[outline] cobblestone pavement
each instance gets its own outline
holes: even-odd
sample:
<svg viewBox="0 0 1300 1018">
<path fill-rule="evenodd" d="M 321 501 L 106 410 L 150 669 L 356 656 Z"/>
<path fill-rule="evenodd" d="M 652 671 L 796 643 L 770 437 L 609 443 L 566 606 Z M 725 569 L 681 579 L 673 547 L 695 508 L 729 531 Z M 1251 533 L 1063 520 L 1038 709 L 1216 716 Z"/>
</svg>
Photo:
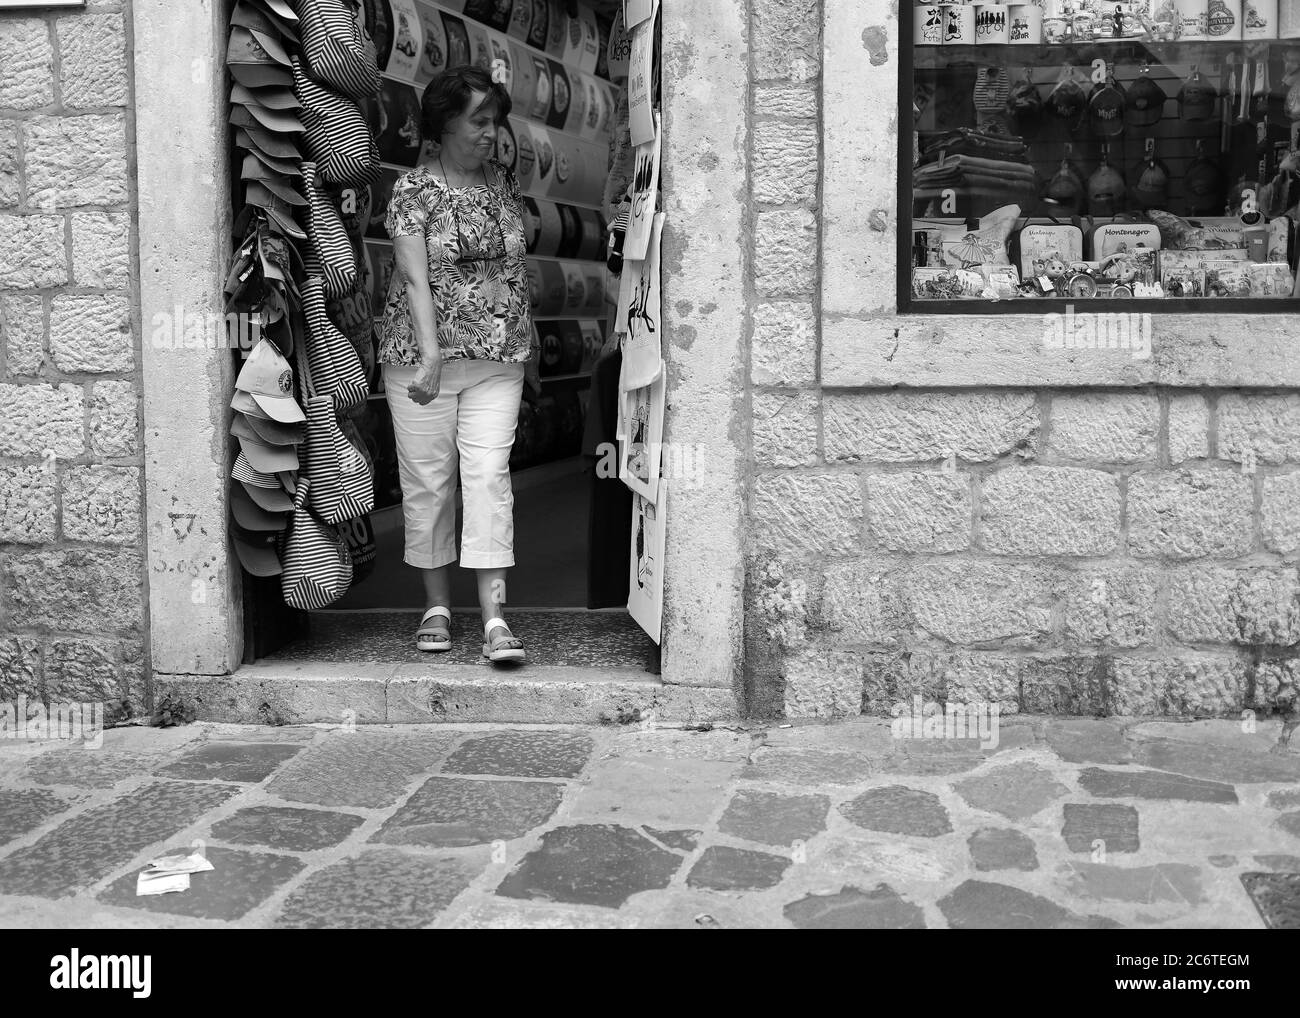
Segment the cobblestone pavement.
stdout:
<svg viewBox="0 0 1300 1018">
<path fill-rule="evenodd" d="M 1260 907 L 1282 926 L 1300 915 L 1300 746 L 1276 752 L 1281 723 L 1181 722 L 1004 717 L 995 748 L 969 740 L 895 740 L 888 720 L 687 730 L 630 726 L 593 729 L 489 725 L 265 728 L 210 724 L 110 730 L 97 750 L 72 742 L 0 741 L 0 925 L 7 927 L 953 927 L 1264 927 Z M 136 876 L 153 856 L 197 843 L 214 867 L 181 893 L 137 898 Z"/>
</svg>

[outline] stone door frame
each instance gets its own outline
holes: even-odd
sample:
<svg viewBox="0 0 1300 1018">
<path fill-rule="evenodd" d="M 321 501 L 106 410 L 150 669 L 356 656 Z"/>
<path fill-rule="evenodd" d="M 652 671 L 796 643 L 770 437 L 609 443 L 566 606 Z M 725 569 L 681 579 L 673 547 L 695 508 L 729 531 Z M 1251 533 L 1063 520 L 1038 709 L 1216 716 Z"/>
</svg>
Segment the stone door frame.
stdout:
<svg viewBox="0 0 1300 1018">
<path fill-rule="evenodd" d="M 231 676 L 240 666 L 244 649 L 240 570 L 227 541 L 228 403 L 234 380 L 233 359 L 224 347 L 175 349 L 152 341 L 159 323 L 219 321 L 231 244 L 224 60 L 227 6 L 220 0 L 132 0 L 145 445 L 146 547 L 153 675 Z M 664 0 L 664 123 L 663 174 L 668 215 L 664 238 L 663 322 L 667 333 L 668 406 L 664 439 L 703 457 L 699 483 L 673 483 L 668 515 L 662 675 L 664 682 L 740 690 L 743 566 L 744 369 L 747 331 L 741 266 L 734 253 L 743 251 L 747 170 L 748 12 L 745 0 Z M 740 124 L 719 148 L 716 123 Z"/>
</svg>

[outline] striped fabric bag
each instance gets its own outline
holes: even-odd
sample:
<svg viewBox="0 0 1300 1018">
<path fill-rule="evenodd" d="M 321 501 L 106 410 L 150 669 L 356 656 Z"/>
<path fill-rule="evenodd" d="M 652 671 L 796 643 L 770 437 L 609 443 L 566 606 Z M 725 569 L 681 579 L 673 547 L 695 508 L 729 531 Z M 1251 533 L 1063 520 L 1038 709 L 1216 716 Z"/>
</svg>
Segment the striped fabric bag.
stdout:
<svg viewBox="0 0 1300 1018">
<path fill-rule="evenodd" d="M 304 71 L 315 81 L 356 100 L 363 101 L 378 95 L 381 85 L 375 46 L 365 29 L 359 5 L 351 0 L 298 0 L 302 48 L 305 58 Z"/>
<path fill-rule="evenodd" d="M 379 177 L 380 158 L 376 141 L 360 108 L 354 100 L 330 91 L 308 78 L 298 57 L 293 57 L 294 94 L 303 107 L 300 118 L 304 126 L 304 147 L 307 158 L 317 165 L 321 179 L 330 184 L 344 184 L 358 186 L 375 181 Z"/>
<path fill-rule="evenodd" d="M 316 501 L 309 477 L 300 477 L 295 495 L 295 506 L 292 522 L 283 539 L 280 555 L 282 566 L 281 583 L 284 600 L 291 607 L 302 610 L 320 609 L 339 599 L 348 590 L 353 578 L 352 556 L 347 543 L 310 503 Z"/>
<path fill-rule="evenodd" d="M 352 342 L 336 328 L 327 315 L 323 285 L 319 278 L 308 278 L 302 287 L 304 313 L 307 320 L 307 343 L 311 374 L 315 395 L 330 397 L 339 412 L 363 406 L 370 393 L 365 369 Z"/>
<path fill-rule="evenodd" d="M 320 276 L 324 282 L 325 296 L 331 299 L 343 297 L 355 289 L 358 269 L 355 249 L 349 238 L 341 216 L 331 197 L 319 184 L 316 163 L 308 161 L 302 164 L 303 178 L 303 192 L 308 201 L 306 231 L 309 243 L 305 247 L 304 267 L 307 276 Z"/>
<path fill-rule="evenodd" d="M 327 524 L 336 524 L 369 513 L 374 507 L 374 483 L 370 464 L 364 455 L 340 428 L 334 398 L 319 389 L 313 367 L 305 351 L 299 351 L 299 370 L 304 382 L 303 408 L 307 418 L 305 439 L 300 450 L 301 473 L 312 481 L 311 507 Z M 339 338 L 355 359 L 355 354 L 347 340 Z"/>
</svg>

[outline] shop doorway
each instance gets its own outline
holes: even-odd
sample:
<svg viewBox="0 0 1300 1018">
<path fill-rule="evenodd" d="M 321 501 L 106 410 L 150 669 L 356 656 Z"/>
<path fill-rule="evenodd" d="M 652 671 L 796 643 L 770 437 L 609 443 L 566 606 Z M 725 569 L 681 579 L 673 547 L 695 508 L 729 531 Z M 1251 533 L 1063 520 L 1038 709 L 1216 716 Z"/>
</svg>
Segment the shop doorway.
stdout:
<svg viewBox="0 0 1300 1018">
<path fill-rule="evenodd" d="M 627 117 L 626 81 L 630 42 L 624 42 L 623 0 L 544 0 L 534 3 L 445 3 L 438 0 L 365 0 L 366 27 L 377 46 L 383 84 L 379 97 L 365 108 L 383 162 L 355 248 L 369 285 L 363 301 L 378 322 L 394 264 L 383 221 L 394 182 L 420 158 L 419 109 L 422 90 L 437 67 L 470 61 L 496 70 L 512 95 L 512 113 L 499 132 L 497 157 L 515 173 L 525 196 L 534 317 L 541 349 L 541 391 L 523 401 L 512 460 L 516 560 L 507 580 L 508 616 L 535 663 L 658 668 L 658 631 L 653 638 L 627 614 L 626 605 L 633 546 L 632 495 L 617 479 L 618 449 L 611 429 L 618 377 L 601 358 L 612 349 L 619 278 L 608 270 L 606 240 L 630 177 L 631 155 L 614 140 Z M 377 504 L 373 513 L 341 528 L 354 545 L 373 544 L 373 557 L 343 597 L 318 612 L 286 610 L 273 583 L 245 577 L 245 661 L 429 659 L 414 649 L 412 633 L 425 599 L 419 572 L 404 563 L 403 515 L 392 427 L 373 344 L 365 355 L 373 394 L 355 420 L 374 466 Z M 453 637 L 458 650 L 439 661 L 477 660 L 477 594 L 473 570 L 452 568 Z M 593 402 L 602 402 L 607 409 L 592 421 Z"/>
</svg>

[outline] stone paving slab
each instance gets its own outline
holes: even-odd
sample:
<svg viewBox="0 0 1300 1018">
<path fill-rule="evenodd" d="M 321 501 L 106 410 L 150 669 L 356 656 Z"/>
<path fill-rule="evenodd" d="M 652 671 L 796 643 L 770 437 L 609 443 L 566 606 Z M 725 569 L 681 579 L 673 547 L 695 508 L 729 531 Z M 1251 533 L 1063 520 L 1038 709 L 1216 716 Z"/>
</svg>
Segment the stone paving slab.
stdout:
<svg viewBox="0 0 1300 1018">
<path fill-rule="evenodd" d="M 126 873 L 97 895 L 101 902 L 122 907 L 211 919 L 235 921 L 263 902 L 290 879 L 305 868 L 305 862 L 291 856 L 211 846 L 205 849 L 205 855 L 214 870 L 192 874 L 190 890 L 159 895 L 136 896 L 137 876 L 145 867 Z M 160 853 L 188 851 L 183 845 Z"/>
<path fill-rule="evenodd" d="M 1276 746 L 1280 724 L 1264 718 L 1251 733 L 1237 721 L 1183 723 L 1130 719 L 1016 718 L 1005 719 L 994 747 L 967 740 L 893 739 L 889 719 L 677 729 L 658 724 L 595 727 L 498 725 L 253 727 L 217 724 L 109 730 L 98 751 L 56 743 L 0 743 L 0 850 L 0 927 L 115 928 L 149 927 L 728 928 L 1262 927 L 1283 924 L 1300 858 L 1300 753 Z M 191 891 L 147 900 L 134 897 L 134 878 L 149 856 L 198 836 L 218 870 L 195 877 Z"/>
</svg>

